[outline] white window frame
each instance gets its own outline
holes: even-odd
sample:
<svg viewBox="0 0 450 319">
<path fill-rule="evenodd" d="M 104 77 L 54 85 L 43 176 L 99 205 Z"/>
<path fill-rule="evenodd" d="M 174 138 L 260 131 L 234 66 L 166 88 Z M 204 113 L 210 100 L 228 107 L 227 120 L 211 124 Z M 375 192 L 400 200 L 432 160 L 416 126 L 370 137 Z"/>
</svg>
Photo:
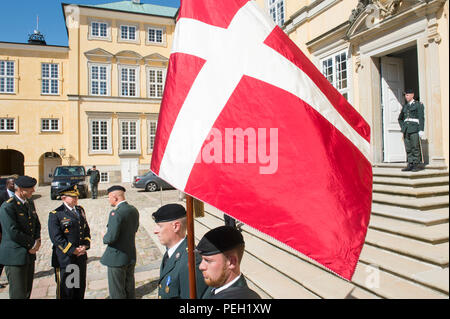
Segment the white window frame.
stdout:
<svg viewBox="0 0 450 319">
<path fill-rule="evenodd" d="M 120 97 L 140 97 L 140 66 L 138 65 L 127 65 L 123 64 L 118 66 L 118 68 L 119 94 Z M 134 69 L 135 71 L 135 95 L 124 95 L 123 93 L 122 86 L 123 82 L 122 77 L 122 70 L 124 69 Z M 133 83 L 127 79 L 126 83 Z M 129 73 L 128 71 L 127 76 L 129 80 Z M 128 87 L 128 92 L 129 90 L 129 85 Z"/>
<path fill-rule="evenodd" d="M 281 27 L 283 26 L 286 20 L 285 19 L 286 14 L 285 13 L 285 5 L 286 5 L 284 0 L 267 0 L 268 10 L 269 14 L 277 25 Z"/>
<path fill-rule="evenodd" d="M 162 26 L 157 26 L 147 25 L 146 28 L 146 43 L 147 45 L 166 46 L 166 28 Z M 155 41 L 151 41 L 150 38 L 150 30 L 154 30 L 155 32 Z M 161 31 L 161 41 L 156 41 L 157 39 L 156 31 Z"/>
<path fill-rule="evenodd" d="M 5 118 L 0 118 L 0 132 L 16 132 L 16 120 L 15 118 L 11 118 L 3 117 Z M 11 122 L 12 120 L 12 128 L 8 129 L 8 122 Z"/>
<path fill-rule="evenodd" d="M 135 43 L 139 43 L 139 25 L 130 23 L 120 23 L 118 29 L 118 42 L 124 42 Z M 127 29 L 127 37 L 125 38 L 121 36 L 123 36 L 122 31 L 122 27 L 126 27 Z M 130 39 L 130 28 L 134 28 L 134 39 Z"/>
<path fill-rule="evenodd" d="M 111 118 L 101 117 L 90 117 L 89 120 L 89 127 L 88 125 L 89 132 L 88 136 L 89 140 L 89 154 L 112 154 L 112 141 L 111 122 Z M 100 149 L 101 141 L 101 136 L 106 136 L 107 140 L 107 149 Z M 99 134 L 94 135 L 93 130 L 93 122 L 99 122 Z M 106 134 L 101 134 L 100 128 L 100 122 L 106 122 L 106 126 L 107 130 Z M 95 135 L 99 137 L 99 149 L 94 149 L 94 140 Z"/>
<path fill-rule="evenodd" d="M 100 183 L 109 183 L 110 179 L 109 176 L 109 172 L 100 172 Z M 102 176 L 105 176 L 106 174 L 106 180 L 102 178 L 104 177 Z"/>
<path fill-rule="evenodd" d="M 166 76 L 167 70 L 166 68 L 158 67 L 151 67 L 149 65 L 146 69 L 147 79 L 147 97 L 150 98 L 158 99 L 162 99 L 164 93 Z M 157 82 L 151 82 L 150 71 L 162 72 L 162 83 L 161 81 L 162 89 L 161 96 L 158 96 L 157 91 L 157 87 L 155 87 L 155 95 L 151 95 L 151 89 L 154 84 L 156 86 L 160 84 Z"/>
<path fill-rule="evenodd" d="M 120 153 L 118 154 L 140 154 L 141 152 L 140 137 L 140 119 L 136 118 L 123 118 L 119 119 L 119 147 Z M 129 124 L 131 123 L 135 123 L 135 130 L 136 130 L 134 135 L 128 134 L 128 137 L 132 137 L 134 136 L 136 140 L 135 143 L 135 148 L 133 149 L 124 149 L 123 137 L 124 138 L 125 137 L 123 133 L 123 125 L 124 123 L 128 123 L 128 132 L 130 131 L 130 127 Z M 130 144 L 130 140 L 128 143 Z"/>
<path fill-rule="evenodd" d="M 60 120 L 61 119 L 55 118 L 41 118 L 41 132 L 59 132 L 61 131 Z M 48 121 L 48 128 L 44 128 L 44 122 L 47 121 Z M 57 127 L 58 128 L 54 129 L 52 123 L 56 123 L 55 122 L 57 123 Z"/>
<path fill-rule="evenodd" d="M 0 83 L 0 88 L 0 94 L 15 94 L 16 89 L 15 80 L 15 61 L 7 60 L 0 60 L 0 82 L 3 82 L 3 91 Z M 8 80 L 12 80 L 12 91 L 8 91 Z M 8 65 L 12 65 L 12 75 L 8 73 Z"/>
<path fill-rule="evenodd" d="M 88 66 L 89 86 L 89 95 L 94 96 L 110 96 L 111 94 L 111 64 L 100 63 L 96 63 L 88 62 Z M 106 67 L 106 94 L 100 94 L 100 86 L 98 87 L 98 94 L 94 94 L 93 91 L 93 87 L 92 70 L 93 67 L 99 67 L 97 68 Z M 99 86 L 101 82 L 105 82 L 99 79 L 94 81 L 99 82 Z"/>
<path fill-rule="evenodd" d="M 95 19 L 91 19 L 89 22 L 88 35 L 88 39 L 91 40 L 104 40 L 111 41 L 111 31 L 110 22 L 108 21 Z M 106 35 L 101 36 L 101 25 L 106 25 Z M 98 35 L 94 35 L 94 29 L 93 25 L 98 23 Z"/>
<path fill-rule="evenodd" d="M 158 124 L 157 117 L 153 118 L 154 117 L 150 118 L 147 118 L 147 126 L 148 138 L 148 142 L 147 153 L 149 154 L 153 153 L 154 147 L 152 144 L 152 136 L 153 138 L 153 144 L 154 144 Z M 154 135 L 152 132 L 152 125 L 153 123 L 155 128 Z"/>
<path fill-rule="evenodd" d="M 45 62 L 41 63 L 41 95 L 59 95 L 60 93 L 60 64 L 58 63 L 48 63 Z M 48 72 L 48 76 L 44 76 L 44 68 L 45 64 L 49 66 Z M 44 81 L 48 81 L 48 92 L 44 92 Z M 53 70 L 56 65 L 57 71 L 57 76 L 56 79 L 53 75 Z M 57 92 L 53 92 L 52 89 L 54 88 L 53 83 L 56 83 L 56 86 Z"/>
<path fill-rule="evenodd" d="M 320 59 L 319 63 L 319 69 L 321 72 L 334 87 L 343 95 L 347 94 L 347 101 L 351 102 L 352 99 L 351 94 L 351 62 L 348 48 L 337 51 Z M 345 53 L 346 69 L 345 68 L 346 76 L 346 88 L 340 88 L 338 84 L 341 80 L 337 75 L 338 71 L 342 73 L 338 68 L 336 61 L 338 57 Z M 328 75 L 324 70 L 324 62 L 329 61 L 330 59 L 332 63 L 331 68 L 332 76 L 331 81 Z"/>
</svg>

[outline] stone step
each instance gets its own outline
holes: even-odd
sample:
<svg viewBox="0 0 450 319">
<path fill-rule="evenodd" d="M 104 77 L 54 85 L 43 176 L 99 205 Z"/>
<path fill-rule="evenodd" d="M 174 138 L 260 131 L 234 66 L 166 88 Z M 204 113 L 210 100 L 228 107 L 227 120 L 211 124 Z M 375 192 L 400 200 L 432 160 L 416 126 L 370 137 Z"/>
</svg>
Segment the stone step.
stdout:
<svg viewBox="0 0 450 319">
<path fill-rule="evenodd" d="M 443 268 L 423 262 L 404 256 L 399 255 L 370 245 L 366 243 L 364 246 L 360 256 L 360 261 L 369 264 L 389 273 L 390 273 L 431 288 L 443 293 L 449 294 L 449 275 L 448 268 Z"/>
<path fill-rule="evenodd" d="M 444 208 L 436 209 L 428 211 L 421 211 L 414 209 L 402 207 L 399 207 L 377 203 L 372 203 L 372 215 L 377 215 L 397 220 L 402 220 L 424 225 L 436 225 L 450 222 L 449 221 L 449 208 Z"/>
<path fill-rule="evenodd" d="M 376 176 L 399 177 L 412 179 L 425 178 L 441 176 L 449 176 L 448 170 L 424 170 L 416 172 L 410 172 L 412 171 L 404 172 L 400 169 L 394 168 L 385 168 L 373 167 L 373 175 Z"/>
<path fill-rule="evenodd" d="M 449 195 L 449 185 L 436 186 L 418 187 L 420 188 L 415 187 L 394 185 L 378 184 L 373 184 L 373 193 L 380 193 L 407 196 L 413 198 L 420 198 L 436 196 Z"/>
<path fill-rule="evenodd" d="M 429 210 L 439 208 L 444 208 L 449 206 L 449 197 L 444 195 L 445 196 L 438 196 L 422 198 L 412 198 L 408 196 L 392 195 L 389 194 L 373 193 L 372 201 L 375 203 L 379 203 L 403 207 L 411 208 L 419 210 Z"/>
<path fill-rule="evenodd" d="M 403 177 L 376 176 L 373 176 L 373 184 L 394 185 L 414 187 L 421 187 L 442 186 L 449 185 L 449 176 L 443 176 L 431 177 L 411 179 Z"/>
<path fill-rule="evenodd" d="M 401 255 L 406 256 L 442 267 L 448 267 L 449 261 L 449 242 L 434 245 L 413 239 L 400 236 L 369 228 L 366 237 L 366 243 L 376 247 L 384 249 Z"/>
<path fill-rule="evenodd" d="M 372 165 L 374 166 L 372 167 L 381 168 L 386 168 L 401 169 L 405 167 L 406 167 L 406 163 L 377 163 Z M 428 164 L 425 166 L 425 170 L 448 170 L 448 168 L 446 165 L 434 164 Z"/>
<path fill-rule="evenodd" d="M 449 223 L 440 224 L 432 226 L 428 226 L 410 222 L 397 220 L 376 215 L 372 215 L 370 221 L 369 228 L 390 233 L 410 238 L 429 243 L 434 244 L 444 243 L 449 241 Z"/>
<path fill-rule="evenodd" d="M 379 288 L 368 288 L 367 280 L 369 263 L 359 262 L 353 279 L 351 283 L 337 276 L 316 262 L 268 236 L 261 233 L 245 225 L 243 225 L 243 232 L 246 242 L 253 236 L 254 243 L 250 244 L 248 253 L 264 261 L 264 264 L 273 266 L 293 280 L 306 287 L 314 293 L 323 298 L 343 298 L 362 298 L 366 299 L 383 297 L 394 298 L 449 298 L 444 294 L 428 287 L 424 287 L 409 280 L 393 276 L 380 267 L 378 274 L 381 284 Z M 222 213 L 214 208 L 205 206 L 208 215 L 204 220 L 206 224 L 215 227 L 223 225 Z M 399 282 L 399 286 L 383 283 L 392 281 L 393 278 L 395 282 Z M 371 260 L 370 247 L 367 253 L 367 260 Z M 336 282 L 340 285 L 340 289 L 333 288 Z M 428 271 L 433 268 L 421 268 Z M 312 267 L 317 268 L 311 271 Z M 272 253 L 275 248 L 276 253 Z M 428 285 L 432 288 L 432 283 Z M 292 275 L 299 273 L 301 275 Z M 319 276 L 321 272 L 323 277 Z M 318 282 L 320 278 L 322 282 Z M 350 284 L 354 286 L 346 286 Z"/>
</svg>

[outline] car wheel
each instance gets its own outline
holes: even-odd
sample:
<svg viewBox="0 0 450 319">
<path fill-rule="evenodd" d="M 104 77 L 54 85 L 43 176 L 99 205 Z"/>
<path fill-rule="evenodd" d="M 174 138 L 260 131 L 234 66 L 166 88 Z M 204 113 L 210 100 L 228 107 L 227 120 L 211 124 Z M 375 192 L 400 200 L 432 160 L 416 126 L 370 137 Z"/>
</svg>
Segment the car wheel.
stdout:
<svg viewBox="0 0 450 319">
<path fill-rule="evenodd" d="M 158 185 L 154 182 L 151 182 L 147 184 L 146 187 L 146 191 L 153 192 L 154 192 L 158 189 Z"/>
</svg>

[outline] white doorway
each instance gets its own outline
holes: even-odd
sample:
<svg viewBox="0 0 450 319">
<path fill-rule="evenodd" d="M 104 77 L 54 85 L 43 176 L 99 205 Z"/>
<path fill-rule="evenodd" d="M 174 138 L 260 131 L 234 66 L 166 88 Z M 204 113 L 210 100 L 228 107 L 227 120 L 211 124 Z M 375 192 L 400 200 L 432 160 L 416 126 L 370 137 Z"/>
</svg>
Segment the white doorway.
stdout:
<svg viewBox="0 0 450 319">
<path fill-rule="evenodd" d="M 52 176 L 56 167 L 61 165 L 62 164 L 62 160 L 59 155 L 53 152 L 49 152 L 44 154 L 43 165 L 43 179 L 45 184 L 49 184 L 53 181 L 53 177 L 49 177 L 51 174 Z"/>
<path fill-rule="evenodd" d="M 133 182 L 133 177 L 138 175 L 138 163 L 139 159 L 137 158 L 121 158 L 121 169 L 122 183 L 129 183 Z"/>
<path fill-rule="evenodd" d="M 401 130 L 398 121 L 398 117 L 401 111 L 404 100 L 403 95 L 404 89 L 404 79 L 403 60 L 399 58 L 387 57 L 381 57 L 381 64 L 382 100 L 383 126 L 383 162 L 406 162 L 406 154 Z"/>
</svg>

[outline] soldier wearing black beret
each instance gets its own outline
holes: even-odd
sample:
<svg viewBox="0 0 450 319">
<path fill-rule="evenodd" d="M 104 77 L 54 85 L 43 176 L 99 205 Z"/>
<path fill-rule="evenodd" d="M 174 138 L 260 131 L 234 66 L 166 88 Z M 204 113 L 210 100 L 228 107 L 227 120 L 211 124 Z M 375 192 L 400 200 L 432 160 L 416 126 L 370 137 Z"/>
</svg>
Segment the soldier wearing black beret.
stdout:
<svg viewBox="0 0 450 319">
<path fill-rule="evenodd" d="M 31 295 L 35 267 L 36 253 L 40 248 L 41 244 L 41 237 L 40 235 L 41 227 L 34 203 L 31 197 L 35 191 L 36 179 L 28 176 L 20 176 L 15 180 L 16 190 L 14 196 L 7 200 L 0 208 L 0 222 L 3 230 L 2 239 L 0 246 L 0 264 L 5 265 L 5 270 L 9 284 L 9 295 L 11 299 L 29 299 Z"/>
<path fill-rule="evenodd" d="M 202 261 L 199 268 L 203 273 L 206 283 L 209 287 L 203 298 L 204 299 L 260 299 L 259 295 L 248 287 L 245 279 L 240 270 L 240 264 L 244 253 L 245 243 L 242 235 L 236 228 L 228 226 L 223 226 L 211 230 L 205 234 L 198 244 L 196 249 L 202 257 Z"/>
<path fill-rule="evenodd" d="M 107 247 L 100 261 L 104 265 L 108 267 L 108 283 L 110 299 L 135 299 L 135 280 L 134 276 L 136 261 L 136 254 L 135 237 L 139 227 L 139 212 L 135 207 L 127 203 L 125 199 L 125 188 L 119 185 L 108 188 L 108 199 L 113 209 L 110 213 L 107 226 L 107 232 L 103 238 L 103 242 Z"/>
<path fill-rule="evenodd" d="M 56 283 L 57 283 L 57 299 L 84 299 L 86 284 L 87 256 L 86 252 L 90 247 L 91 238 L 90 231 L 85 212 L 82 206 L 77 205 L 79 193 L 76 185 L 72 185 L 67 187 L 59 192 L 63 204 L 49 214 L 48 226 L 50 238 L 53 244 L 52 261 L 52 267 L 54 267 Z"/>
<path fill-rule="evenodd" d="M 403 136 L 404 143 L 407 156 L 407 167 L 403 168 L 402 171 L 411 171 L 416 172 L 421 170 L 420 164 L 422 161 L 422 151 L 420 145 L 420 139 L 424 139 L 424 106 L 421 102 L 414 100 L 414 90 L 408 88 L 404 93 L 406 102 L 403 106 L 398 118 L 398 120 Z"/>
<path fill-rule="evenodd" d="M 160 299 L 189 299 L 189 282 L 188 259 L 188 252 L 186 234 L 187 229 L 186 224 L 186 211 L 184 207 L 178 204 L 167 204 L 158 209 L 152 216 L 156 224 L 154 232 L 158 237 L 162 245 L 166 246 L 167 250 L 163 257 L 160 269 L 160 276 L 158 284 L 158 294 Z M 202 258 L 196 253 L 196 282 L 197 298 L 201 298 L 205 292 L 207 288 L 202 275 L 198 268 Z"/>
</svg>

